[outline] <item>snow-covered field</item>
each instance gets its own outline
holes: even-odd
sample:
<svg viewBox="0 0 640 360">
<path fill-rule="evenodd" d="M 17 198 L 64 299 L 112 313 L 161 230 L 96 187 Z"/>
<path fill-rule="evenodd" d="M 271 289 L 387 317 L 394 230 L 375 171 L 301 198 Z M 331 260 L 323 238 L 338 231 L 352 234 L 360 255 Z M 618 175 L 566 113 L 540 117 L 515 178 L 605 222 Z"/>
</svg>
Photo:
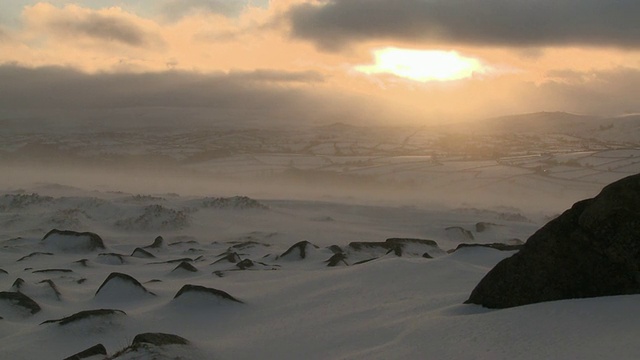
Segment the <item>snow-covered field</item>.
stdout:
<svg viewBox="0 0 640 360">
<path fill-rule="evenodd" d="M 638 295 L 549 302 L 501 310 L 463 304 L 477 283 L 496 263 L 515 252 L 483 247 L 456 248 L 461 244 L 520 244 L 541 226 L 579 199 L 594 196 L 605 184 L 640 171 L 640 150 L 629 134 L 625 143 L 607 143 L 559 133 L 540 137 L 523 152 L 520 144 L 532 138 L 510 135 L 491 137 L 494 148 L 484 157 L 480 148 L 449 148 L 455 139 L 416 129 L 360 129 L 339 125 L 306 132 L 223 131 L 156 134 L 1 134 L 0 169 L 0 359 L 62 359 L 101 343 L 107 352 L 89 359 L 633 359 L 640 358 Z M 175 334 L 190 343 L 157 346 L 140 340 L 143 333 Z M 92 235 L 50 231 L 54 229 L 96 233 L 102 242 Z M 621 130 L 616 127 L 587 135 Z M 26 295 L 35 305 L 15 293 Z"/>
<path fill-rule="evenodd" d="M 462 304 L 478 281 L 500 260 L 514 252 L 477 247 L 451 251 L 461 243 L 519 243 L 537 229 L 546 219 L 508 209 L 440 208 L 349 204 L 332 202 L 201 197 L 160 196 L 90 191 L 58 186 L 40 186 L 37 193 L 12 191 L 0 197 L 0 220 L 3 231 L 0 255 L 0 287 L 5 291 L 19 291 L 34 300 L 42 309 L 34 314 L 10 300 L 0 300 L 0 345 L 3 359 L 60 359 L 102 343 L 110 356 L 127 347 L 138 333 L 156 332 L 174 334 L 189 340 L 189 345 L 148 346 L 123 352 L 118 358 L 151 358 L 228 359 L 434 358 L 441 359 L 567 359 L 637 358 L 640 354 L 637 338 L 638 296 L 560 301 L 503 310 L 488 310 L 478 306 Z M 96 232 L 103 240 L 104 248 L 82 248 L 81 244 L 67 246 L 69 239 L 43 236 L 53 228 Z M 187 284 L 225 291 L 240 303 L 201 291 L 174 297 Z M 114 314 L 98 315 L 62 324 L 53 322 L 83 311 L 101 309 L 120 310 Z M 112 273 L 126 274 L 139 282 L 141 287 L 117 277 L 103 284 Z M 399 237 L 400 255 L 384 240 Z M 158 235 L 164 239 L 152 246 Z"/>
</svg>

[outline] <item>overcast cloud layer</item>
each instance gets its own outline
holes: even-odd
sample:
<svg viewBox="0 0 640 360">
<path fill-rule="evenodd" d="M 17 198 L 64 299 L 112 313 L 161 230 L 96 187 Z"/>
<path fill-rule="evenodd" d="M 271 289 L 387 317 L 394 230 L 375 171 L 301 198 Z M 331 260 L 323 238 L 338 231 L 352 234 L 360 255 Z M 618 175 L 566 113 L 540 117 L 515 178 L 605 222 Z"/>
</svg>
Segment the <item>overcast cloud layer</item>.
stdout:
<svg viewBox="0 0 640 360">
<path fill-rule="evenodd" d="M 456 0 L 331 0 L 324 4 L 302 4 L 293 8 L 289 14 L 292 24 L 292 32 L 295 37 L 311 40 L 325 49 L 337 49 L 353 41 L 383 39 L 396 39 L 408 41 L 430 41 L 477 45 L 522 46 L 550 46 L 571 45 L 610 46 L 640 48 L 640 0 L 486 0 L 480 1 Z"/>
<path fill-rule="evenodd" d="M 150 115 L 137 120 L 138 125 L 154 125 L 154 114 L 164 117 L 169 116 L 165 109 L 176 109 L 173 126 L 185 126 L 190 120 L 189 109 L 198 109 L 198 119 L 213 125 L 224 123 L 231 124 L 297 125 L 327 124 L 340 121 L 367 124 L 402 124 L 404 119 L 398 115 L 403 109 L 395 108 L 378 100 L 347 93 L 334 94 L 329 91 L 321 91 L 313 84 L 322 85 L 325 80 L 321 74 L 314 72 L 287 72 L 271 70 L 208 74 L 171 71 L 152 73 L 110 73 L 88 74 L 62 67 L 46 67 L 31 69 L 13 65 L 2 65 L 0 69 L 0 107 L 4 115 L 14 113 L 44 115 L 47 119 L 62 124 L 68 120 L 101 117 L 107 110 L 142 109 Z M 438 88 L 424 89 L 423 113 L 415 115 L 419 121 L 429 119 L 433 114 L 446 112 L 453 108 L 465 109 L 467 118 L 477 119 L 490 115 L 555 110 L 606 115 L 640 111 L 636 92 L 640 85 L 640 70 L 624 68 L 600 73 L 580 73 L 567 71 L 551 74 L 553 80 L 541 84 L 525 83 L 502 92 L 499 99 L 484 98 L 478 95 L 492 91 L 498 84 L 473 81 L 461 88 L 448 92 Z M 107 122 L 118 117 L 104 116 Z"/>
<path fill-rule="evenodd" d="M 640 83 L 640 0 L 477 0 L 327 0 L 194 0 L 122 1 L 115 5 L 96 0 L 41 2 L 37 0 L 17 0 L 0 6 L 0 120 L 37 111 L 38 117 L 65 120 L 70 112 L 90 118 L 113 109 L 129 113 L 136 108 L 135 122 L 142 123 L 160 116 L 180 122 L 192 116 L 217 122 L 241 123 L 248 120 L 272 124 L 303 124 L 345 122 L 364 124 L 423 124 L 537 111 L 565 111 L 583 114 L 614 115 L 640 111 L 637 94 Z M 429 67 L 437 68 L 442 65 L 428 60 L 402 62 L 382 66 L 374 55 L 382 48 L 453 51 L 482 65 L 466 77 L 426 81 L 414 75 Z M 387 70 L 396 66 L 409 66 L 403 76 Z M 385 71 L 361 72 L 363 67 Z M 110 121 L 119 114 L 101 117 Z"/>
<path fill-rule="evenodd" d="M 205 0 L 171 0 L 162 5 L 162 9 L 161 10 L 164 16 L 171 20 L 175 20 L 188 14 L 201 11 L 218 14 L 229 17 L 235 17 L 240 14 L 245 5 L 244 1 Z"/>
<path fill-rule="evenodd" d="M 189 109 L 199 109 L 206 112 L 205 120 L 210 120 L 213 126 L 224 120 L 231 124 L 261 123 L 265 125 L 290 125 L 320 123 L 343 120 L 362 121 L 374 118 L 374 114 L 379 114 L 379 106 L 372 104 L 365 106 L 362 99 L 348 94 L 335 95 L 316 90 L 307 86 L 324 82 L 323 76 L 315 72 L 288 72 L 269 70 L 208 74 L 172 71 L 153 73 L 110 73 L 88 74 L 61 67 L 42 67 L 33 69 L 12 65 L 1 65 L 0 70 L 0 108 L 4 114 L 46 114 L 54 123 L 89 118 L 106 110 L 123 109 L 182 109 L 182 115 L 175 119 L 175 126 L 183 126 L 189 123 Z M 149 111 L 150 116 L 145 119 L 137 119 L 140 125 L 154 125 L 154 111 Z"/>
</svg>

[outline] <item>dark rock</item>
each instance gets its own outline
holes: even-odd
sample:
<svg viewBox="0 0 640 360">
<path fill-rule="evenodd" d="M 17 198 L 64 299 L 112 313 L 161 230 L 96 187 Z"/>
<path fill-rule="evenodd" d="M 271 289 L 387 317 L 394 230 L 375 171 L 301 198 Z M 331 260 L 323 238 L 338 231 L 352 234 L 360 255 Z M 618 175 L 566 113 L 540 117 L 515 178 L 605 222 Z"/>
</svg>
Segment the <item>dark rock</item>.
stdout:
<svg viewBox="0 0 640 360">
<path fill-rule="evenodd" d="M 335 253 L 334 255 L 329 258 L 326 262 L 328 267 L 334 267 L 342 263 L 345 265 L 348 265 L 346 261 L 346 256 L 342 253 Z"/>
<path fill-rule="evenodd" d="M 0 269 L 0 273 L 3 274 L 8 274 L 8 272 L 6 270 L 2 269 Z"/>
<path fill-rule="evenodd" d="M 472 240 L 474 240 L 474 236 L 472 232 L 463 228 L 459 226 L 452 226 L 454 227 L 449 227 L 445 228 L 445 232 L 446 231 L 448 235 L 452 235 L 453 239 L 451 240 L 457 240 L 454 238 L 459 236 L 465 239 Z"/>
<path fill-rule="evenodd" d="M 341 247 L 337 245 L 331 245 L 330 247 L 329 245 L 329 250 L 330 250 L 335 254 L 343 253 L 343 251 Z"/>
<path fill-rule="evenodd" d="M 348 246 L 357 251 L 361 251 L 367 248 L 374 249 L 378 248 L 384 251 L 388 254 L 393 252 L 397 256 L 403 256 L 405 247 L 410 244 L 417 245 L 421 245 L 438 248 L 438 245 L 436 241 L 426 239 L 404 238 L 390 238 L 385 240 L 385 242 L 351 242 Z"/>
<path fill-rule="evenodd" d="M 242 250 L 248 248 L 252 248 L 258 246 L 269 247 L 270 245 L 271 244 L 262 243 L 257 241 L 252 240 L 241 242 L 229 242 L 233 244 L 235 244 L 230 247 L 238 250 Z"/>
<path fill-rule="evenodd" d="M 187 345 L 191 342 L 181 337 L 176 335 L 163 333 L 143 333 L 135 336 L 132 343 L 133 346 L 138 345 L 143 343 L 150 344 L 158 346 L 171 345 Z"/>
<path fill-rule="evenodd" d="M 41 284 L 43 283 L 48 285 L 54 293 L 55 297 L 56 295 L 57 300 L 60 300 L 61 298 L 61 293 L 55 283 L 50 279 L 46 279 L 39 282 Z"/>
<path fill-rule="evenodd" d="M 300 241 L 292 246 L 279 257 L 280 258 L 286 257 L 290 257 L 302 259 L 306 259 L 307 249 L 310 246 L 315 248 L 319 248 L 317 246 L 307 241 Z"/>
<path fill-rule="evenodd" d="M 157 236 L 152 244 L 145 247 L 146 248 L 160 248 L 163 246 L 164 240 L 162 236 Z"/>
<path fill-rule="evenodd" d="M 392 252 L 397 256 L 402 256 L 402 244 L 389 242 L 351 242 L 348 246 L 355 250 L 360 251 L 366 248 L 379 248 L 384 250 L 388 254 Z"/>
<path fill-rule="evenodd" d="M 105 249 L 103 241 L 97 234 L 90 232 L 78 232 L 67 230 L 62 230 L 54 229 L 50 231 L 43 237 L 42 242 L 48 245 L 64 250 L 93 251 L 99 249 Z"/>
<path fill-rule="evenodd" d="M 491 308 L 503 308 L 554 300 L 640 293 L 640 173 L 623 179 L 607 186 L 594 198 L 578 202 L 556 219 L 552 220 L 530 237 L 519 252 L 497 264 L 480 282 L 472 292 L 467 302 Z"/>
<path fill-rule="evenodd" d="M 437 241 L 425 239 L 407 238 L 390 238 L 385 241 L 385 242 L 391 244 L 410 244 L 410 243 L 430 246 L 437 247 L 438 247 Z"/>
<path fill-rule="evenodd" d="M 430 258 L 428 259 L 434 258 L 427 252 L 426 252 L 421 256 L 424 258 Z"/>
<path fill-rule="evenodd" d="M 77 280 L 76 281 L 77 284 L 82 284 L 88 280 L 85 278 L 81 278 Z"/>
<path fill-rule="evenodd" d="M 212 288 L 208 288 L 203 286 L 187 284 L 182 287 L 174 297 L 176 299 L 186 294 L 193 293 L 205 294 L 209 294 L 222 299 L 229 300 L 234 302 L 243 303 L 243 302 L 235 298 L 229 294 L 221 290 L 216 289 Z"/>
<path fill-rule="evenodd" d="M 103 344 L 97 344 L 87 349 L 73 355 L 62 360 L 81 360 L 87 358 L 94 357 L 92 356 L 104 355 L 106 358 L 107 352 L 107 351 Z"/>
<path fill-rule="evenodd" d="M 54 272 L 69 273 L 73 272 L 72 270 L 68 269 L 43 269 L 39 270 L 35 270 L 31 272 L 36 273 L 50 273 Z"/>
<path fill-rule="evenodd" d="M 124 255 L 119 254 L 115 253 L 100 253 L 98 256 L 99 259 L 102 259 L 108 262 L 114 261 L 116 263 L 120 264 L 124 264 L 125 262 Z"/>
<path fill-rule="evenodd" d="M 199 243 L 195 240 L 188 240 L 186 241 L 177 241 L 169 244 L 168 246 L 172 246 L 187 245 L 197 244 Z"/>
<path fill-rule="evenodd" d="M 184 262 L 192 262 L 195 260 L 191 258 L 180 258 L 178 259 L 173 259 L 165 261 L 159 262 L 153 262 L 148 264 L 168 264 Z"/>
<path fill-rule="evenodd" d="M 18 262 L 26 260 L 32 257 L 44 255 L 45 256 L 50 256 L 55 254 L 48 252 L 34 252 L 30 254 L 25 256 L 24 256 L 17 260 Z"/>
<path fill-rule="evenodd" d="M 11 289 L 17 291 L 15 292 L 20 292 L 21 288 L 24 286 L 25 282 L 22 278 L 17 278 L 12 285 Z"/>
<path fill-rule="evenodd" d="M 95 297 L 99 295 L 105 286 L 107 286 L 110 282 L 119 280 L 135 288 L 140 289 L 143 293 L 147 293 L 152 295 L 156 295 L 146 289 L 140 282 L 131 276 L 123 273 L 114 272 L 109 275 L 95 293 Z"/>
<path fill-rule="evenodd" d="M 245 270 L 254 266 L 254 262 L 249 259 L 244 259 L 236 264 L 237 267 L 242 270 Z"/>
<path fill-rule="evenodd" d="M 198 271 L 196 267 L 195 267 L 191 264 L 187 262 L 181 262 L 177 267 L 172 270 L 172 272 L 182 270 L 190 272 L 196 272 Z"/>
<path fill-rule="evenodd" d="M 211 265 L 216 264 L 222 262 L 236 263 L 240 261 L 241 261 L 241 257 L 235 252 L 226 252 L 219 255 L 217 256 L 221 258 L 210 264 Z"/>
<path fill-rule="evenodd" d="M 110 309 L 98 309 L 94 310 L 88 310 L 79 312 L 67 317 L 61 318 L 62 319 L 49 320 L 42 322 L 40 325 L 51 323 L 57 323 L 60 325 L 65 325 L 74 322 L 93 317 L 99 317 L 115 315 L 126 315 L 125 311 Z"/>
<path fill-rule="evenodd" d="M 363 264 L 377 259 L 379 258 L 375 257 L 373 258 L 367 259 L 353 263 L 353 265 L 358 265 Z"/>
<path fill-rule="evenodd" d="M 501 243 L 497 243 L 479 244 L 475 243 L 471 244 L 466 243 L 462 243 L 457 246 L 454 250 L 450 251 L 451 253 L 463 248 L 476 247 L 483 247 L 490 248 L 502 251 L 516 251 L 521 249 L 525 245 L 519 244 L 521 245 L 512 245 Z"/>
<path fill-rule="evenodd" d="M 0 292 L 0 300 L 7 301 L 15 305 L 29 310 L 31 314 L 35 314 L 41 311 L 41 307 L 32 299 L 25 295 L 19 292 Z"/>
<path fill-rule="evenodd" d="M 77 261 L 73 262 L 76 263 L 77 263 L 84 267 L 88 267 L 88 259 L 82 259 Z"/>
<path fill-rule="evenodd" d="M 149 252 L 139 247 L 135 249 L 134 250 L 130 256 L 132 257 L 141 258 L 155 258 L 155 256 Z"/>
</svg>

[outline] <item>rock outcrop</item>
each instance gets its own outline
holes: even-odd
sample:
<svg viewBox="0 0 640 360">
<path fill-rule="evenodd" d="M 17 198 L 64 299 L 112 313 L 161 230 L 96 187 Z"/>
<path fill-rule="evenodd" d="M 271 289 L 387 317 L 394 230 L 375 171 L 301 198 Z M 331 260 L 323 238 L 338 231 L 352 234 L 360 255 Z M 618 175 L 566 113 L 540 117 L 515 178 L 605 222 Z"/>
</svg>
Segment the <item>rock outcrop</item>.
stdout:
<svg viewBox="0 0 640 360">
<path fill-rule="evenodd" d="M 173 300 L 175 301 L 179 299 L 189 297 L 193 298 L 194 296 L 199 298 L 197 302 L 203 302 L 199 300 L 207 300 L 207 298 L 214 299 L 217 301 L 231 302 L 244 303 L 224 291 L 212 288 L 208 288 L 203 286 L 187 284 L 182 287 L 175 296 Z"/>
<path fill-rule="evenodd" d="M 124 273 L 112 272 L 105 280 L 95 293 L 95 298 L 120 301 L 125 301 L 135 299 L 146 298 L 150 295 L 152 296 L 156 295 L 149 291 L 137 280 L 131 276 Z"/>
<path fill-rule="evenodd" d="M 98 344 L 91 347 L 71 356 L 64 359 L 65 360 L 80 360 L 88 358 L 100 356 L 101 358 L 105 358 L 107 354 L 106 348 L 102 344 Z"/>
<path fill-rule="evenodd" d="M 480 282 L 472 292 L 467 302 L 491 308 L 504 308 L 554 300 L 640 293 L 640 173 L 620 180 L 607 186 L 594 198 L 581 201 L 533 234 L 519 252 L 497 264 Z"/>
<path fill-rule="evenodd" d="M 65 252 L 86 252 L 105 248 L 102 238 L 98 235 L 91 232 L 78 232 L 67 230 L 63 230 L 53 229 L 46 234 L 41 241 L 46 247 Z"/>
<path fill-rule="evenodd" d="M 59 319 L 43 321 L 41 325 L 45 324 L 56 323 L 59 325 L 65 325 L 87 319 L 96 318 L 102 318 L 106 317 L 122 315 L 127 315 L 124 311 L 112 309 L 98 309 L 94 310 L 89 310 L 81 311 L 72 315 Z"/>
</svg>

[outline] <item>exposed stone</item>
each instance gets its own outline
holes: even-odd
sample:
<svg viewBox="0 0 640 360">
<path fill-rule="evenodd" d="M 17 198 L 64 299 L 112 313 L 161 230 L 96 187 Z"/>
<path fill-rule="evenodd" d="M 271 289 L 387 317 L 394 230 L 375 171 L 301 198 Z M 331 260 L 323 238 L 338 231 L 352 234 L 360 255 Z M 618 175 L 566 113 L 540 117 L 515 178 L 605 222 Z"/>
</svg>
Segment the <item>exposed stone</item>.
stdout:
<svg viewBox="0 0 640 360">
<path fill-rule="evenodd" d="M 48 252 L 34 252 L 30 254 L 25 256 L 24 256 L 17 260 L 18 262 L 26 260 L 33 257 L 40 256 L 50 256 L 55 254 Z"/>
<path fill-rule="evenodd" d="M 73 355 L 62 360 L 80 360 L 88 358 L 95 356 L 102 355 L 106 356 L 107 355 L 107 351 L 103 344 L 97 344 L 87 349 Z"/>
<path fill-rule="evenodd" d="M 249 259 L 244 259 L 236 264 L 237 267 L 242 270 L 245 270 L 254 266 L 255 264 Z"/>
<path fill-rule="evenodd" d="M 162 236 L 157 236 L 152 244 L 145 247 L 146 248 L 160 248 L 163 246 L 164 240 Z"/>
<path fill-rule="evenodd" d="M 52 320 L 48 320 L 41 323 L 41 324 L 56 323 L 60 325 L 66 325 L 70 323 L 93 317 L 101 317 L 115 315 L 127 315 L 124 311 L 119 310 L 107 309 L 98 309 L 94 310 L 81 311 L 70 316 L 59 319 Z"/>
<path fill-rule="evenodd" d="M 178 299 L 180 297 L 191 293 L 212 295 L 218 298 L 235 302 L 242 303 L 242 302 L 224 291 L 212 288 L 208 288 L 203 286 L 187 284 L 182 287 L 175 296 L 174 299 Z"/>
<path fill-rule="evenodd" d="M 135 336 L 133 340 L 132 345 L 136 345 L 144 343 L 150 344 L 158 346 L 171 345 L 188 345 L 189 341 L 179 336 L 171 334 L 161 333 L 143 333 Z"/>
<path fill-rule="evenodd" d="M 305 259 L 308 251 L 308 247 L 318 248 L 317 246 L 307 241 L 300 241 L 292 246 L 278 258 L 294 258 Z"/>
<path fill-rule="evenodd" d="M 198 271 L 196 267 L 195 268 L 192 264 L 183 261 L 177 266 L 171 271 L 173 272 L 177 271 L 182 270 L 189 272 L 196 272 Z"/>
<path fill-rule="evenodd" d="M 124 286 L 139 289 L 143 293 L 154 295 L 153 293 L 149 291 L 137 280 L 131 276 L 123 273 L 113 272 L 108 276 L 98 289 L 95 294 L 95 296 L 99 296 L 104 289 L 110 284 L 119 282 L 124 283 Z"/>
<path fill-rule="evenodd" d="M 348 265 L 346 261 L 346 256 L 342 253 L 336 253 L 330 257 L 326 262 L 328 267 L 334 267 L 340 264 Z"/>
<path fill-rule="evenodd" d="M 578 202 L 556 219 L 552 220 L 530 237 L 519 252 L 497 264 L 480 282 L 472 292 L 467 302 L 491 308 L 503 308 L 554 300 L 640 293 L 640 174 L 625 178 L 607 186 L 594 198 Z"/>
<path fill-rule="evenodd" d="M 103 241 L 97 234 L 90 232 L 78 232 L 67 230 L 62 230 L 54 229 L 50 231 L 43 237 L 42 242 L 47 246 L 64 251 L 93 251 L 99 249 L 105 249 Z"/>
<path fill-rule="evenodd" d="M 464 239 L 469 240 L 474 240 L 474 236 L 472 232 L 459 226 L 454 226 L 452 227 L 447 227 L 445 230 L 450 240 L 456 241 Z"/>
<path fill-rule="evenodd" d="M 155 256 L 142 248 L 136 248 L 132 253 L 130 256 L 132 257 L 141 258 L 155 258 Z"/>
<path fill-rule="evenodd" d="M 475 243 L 471 244 L 463 243 L 458 245 L 455 249 L 450 251 L 451 253 L 456 251 L 462 248 L 475 247 L 485 247 L 494 249 L 502 251 L 515 251 L 520 250 L 523 246 L 522 244 L 516 245 L 512 245 L 501 243 L 497 243 L 479 244 Z"/>
<path fill-rule="evenodd" d="M 241 257 L 235 252 L 232 252 L 228 251 L 224 253 L 222 253 L 217 257 L 221 257 L 210 265 L 222 262 L 236 263 L 240 261 L 241 261 Z"/>
<path fill-rule="evenodd" d="M 35 314 L 41 311 L 41 307 L 32 299 L 25 295 L 19 292 L 0 292 L 0 300 L 7 301 L 14 305 L 27 309 L 31 314 Z"/>
</svg>

